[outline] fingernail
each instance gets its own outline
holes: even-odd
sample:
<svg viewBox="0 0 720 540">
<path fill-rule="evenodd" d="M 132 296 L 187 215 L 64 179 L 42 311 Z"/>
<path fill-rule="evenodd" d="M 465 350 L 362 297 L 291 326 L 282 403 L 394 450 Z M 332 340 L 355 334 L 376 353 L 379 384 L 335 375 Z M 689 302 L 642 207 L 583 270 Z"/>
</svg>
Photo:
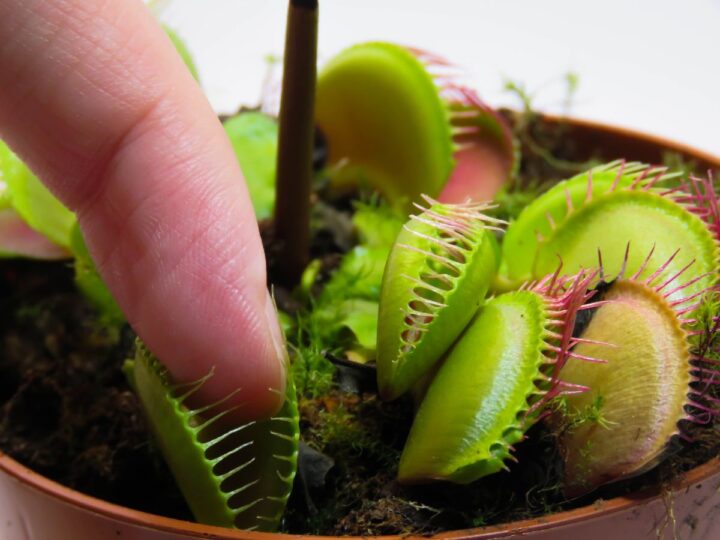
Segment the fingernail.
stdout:
<svg viewBox="0 0 720 540">
<path fill-rule="evenodd" d="M 280 326 L 275 304 L 269 292 L 266 299 L 266 311 L 265 311 L 268 327 L 273 343 L 276 358 L 281 367 L 282 384 L 285 384 L 286 371 L 289 360 L 284 336 Z"/>
</svg>

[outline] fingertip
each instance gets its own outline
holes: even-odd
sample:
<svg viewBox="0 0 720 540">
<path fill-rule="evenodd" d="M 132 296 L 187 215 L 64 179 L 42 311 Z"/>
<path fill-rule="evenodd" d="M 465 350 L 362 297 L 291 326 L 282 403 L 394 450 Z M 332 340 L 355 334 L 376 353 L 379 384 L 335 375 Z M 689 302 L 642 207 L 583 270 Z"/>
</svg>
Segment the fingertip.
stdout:
<svg viewBox="0 0 720 540">
<path fill-rule="evenodd" d="M 226 357 L 213 367 L 214 373 L 205 386 L 197 395 L 197 406 L 222 401 L 225 396 L 235 395 L 227 405 L 232 410 L 228 417 L 228 424 L 233 425 L 250 421 L 267 419 L 277 414 L 285 402 L 289 360 L 284 335 L 279 323 L 276 306 L 270 294 L 265 293 L 264 307 L 260 306 L 259 315 L 260 322 L 255 331 L 246 334 L 247 341 L 244 350 L 237 350 L 232 362 Z"/>
<path fill-rule="evenodd" d="M 270 340 L 272 346 L 268 348 L 268 355 L 263 366 L 267 371 L 267 392 L 263 395 L 259 395 L 253 403 L 257 403 L 257 417 L 268 417 L 278 412 L 285 400 L 289 361 L 285 338 L 279 322 L 276 305 L 271 295 L 267 292 L 265 304 L 265 320 L 267 327 L 265 334 Z"/>
</svg>

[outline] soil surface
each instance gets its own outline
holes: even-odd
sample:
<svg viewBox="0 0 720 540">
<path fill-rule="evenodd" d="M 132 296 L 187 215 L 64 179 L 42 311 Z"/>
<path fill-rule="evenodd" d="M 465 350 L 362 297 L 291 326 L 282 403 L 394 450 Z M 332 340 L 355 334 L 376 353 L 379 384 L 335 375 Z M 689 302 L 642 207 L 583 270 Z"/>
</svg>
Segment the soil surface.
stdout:
<svg viewBox="0 0 720 540">
<path fill-rule="evenodd" d="M 67 264 L 0 260 L 0 450 L 40 473 L 77 490 L 136 509 L 186 519 L 192 517 L 153 443 L 138 403 L 121 370 L 123 361 L 133 354 L 134 335 L 129 328 L 107 329 L 74 287 L 72 269 Z M 373 373 L 335 361 L 335 384 L 327 396 L 300 396 L 301 423 L 303 443 L 296 484 L 282 528 L 288 532 L 351 535 L 422 533 L 500 523 L 586 505 L 648 486 L 670 486 L 678 474 L 719 454 L 718 425 L 697 432 L 694 444 L 676 442 L 673 457 L 643 476 L 607 487 L 581 499 L 565 500 L 560 489 L 561 468 L 552 435 L 541 425 L 533 428 L 527 441 L 517 446 L 518 463 L 506 471 L 466 486 L 438 485 L 422 487 L 401 487 L 395 481 L 397 461 L 412 420 L 413 408 L 410 402 L 381 403 L 372 390 Z M 551 130 L 541 124 L 515 124 L 525 155 L 521 170 L 521 188 L 569 176 L 571 168 L 585 169 L 560 130 Z M 328 275 L 353 242 L 347 201 L 330 201 L 316 207 L 312 256 L 322 256 L 324 272 Z M 301 308 L 287 291 L 275 289 L 277 301 L 288 313 Z M 273 264 L 270 224 L 263 224 L 271 272 Z M 535 151 L 539 147 L 555 156 L 552 163 Z"/>
<path fill-rule="evenodd" d="M 138 400 L 130 389 L 121 370 L 123 362 L 132 352 L 134 336 L 130 329 L 109 330 L 100 324 L 94 311 L 75 290 L 72 268 L 66 263 L 46 263 L 26 261 L 2 260 L 0 264 L 0 450 L 43 475 L 82 492 L 133 508 L 180 518 L 192 517 L 161 457 L 152 444 Z"/>
</svg>

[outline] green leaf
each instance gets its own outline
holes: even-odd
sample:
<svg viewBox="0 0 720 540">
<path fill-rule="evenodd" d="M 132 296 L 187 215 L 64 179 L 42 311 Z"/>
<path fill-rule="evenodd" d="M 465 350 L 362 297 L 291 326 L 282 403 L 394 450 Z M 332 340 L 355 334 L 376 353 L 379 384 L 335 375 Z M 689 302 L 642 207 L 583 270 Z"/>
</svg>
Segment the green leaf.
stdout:
<svg viewBox="0 0 720 540">
<path fill-rule="evenodd" d="M 365 349 L 374 351 L 376 349 L 377 331 L 378 309 L 378 303 L 364 300 L 347 300 L 342 305 L 340 310 L 344 315 L 340 321 L 340 324 L 348 328 L 354 335 L 358 344 Z"/>
<path fill-rule="evenodd" d="M 224 128 L 230 140 L 245 178 L 257 219 L 261 220 L 271 217 L 274 208 L 275 198 L 275 184 L 278 130 L 277 121 L 261 113 L 247 112 L 238 115 L 225 121 Z"/>
<path fill-rule="evenodd" d="M 320 296 L 320 303 L 323 304 L 328 302 L 333 303 L 346 298 L 366 299 L 375 301 L 379 300 L 383 272 L 390 249 L 385 247 L 367 247 L 359 245 L 343 257 L 340 266 L 333 275 Z"/>
<path fill-rule="evenodd" d="M 389 249 L 392 245 L 397 237 L 406 219 L 405 215 L 386 204 L 373 204 L 357 203 L 357 208 L 352 220 L 358 234 L 360 244 L 370 247 L 385 247 Z"/>
<path fill-rule="evenodd" d="M 377 338 L 378 306 L 383 272 L 391 247 L 405 220 L 403 214 L 385 204 L 371 203 L 358 203 L 353 220 L 361 243 L 345 255 L 318 298 L 311 315 L 320 331 L 322 341 L 331 349 L 340 348 L 344 350 L 345 355 L 355 360 L 361 359 L 363 363 L 375 357 Z M 304 290 L 308 292 L 320 268 L 318 260 L 308 266 L 303 278 Z"/>
<path fill-rule="evenodd" d="M 4 142 L 0 141 L 0 208 L 7 208 L 11 206 L 18 215 L 30 228 L 46 237 L 53 243 L 63 248 L 69 249 L 71 241 L 71 233 L 76 220 L 75 215 L 62 204 L 39 180 L 30 170 L 9 148 Z"/>
</svg>

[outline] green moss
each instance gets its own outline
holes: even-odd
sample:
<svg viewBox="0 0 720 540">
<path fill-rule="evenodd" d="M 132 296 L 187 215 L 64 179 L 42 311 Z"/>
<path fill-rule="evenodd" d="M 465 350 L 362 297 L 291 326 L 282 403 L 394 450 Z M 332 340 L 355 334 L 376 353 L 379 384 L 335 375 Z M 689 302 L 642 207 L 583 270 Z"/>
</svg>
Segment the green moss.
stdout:
<svg viewBox="0 0 720 540">
<path fill-rule="evenodd" d="M 717 319 L 720 308 L 720 293 L 716 291 L 710 291 L 704 296 L 700 305 L 694 313 L 695 323 L 691 326 L 692 331 L 696 331 L 700 333 L 692 338 L 692 345 L 701 352 L 701 356 L 708 356 L 712 359 L 713 355 L 718 356 L 717 346 L 720 339 L 720 332 L 718 332 L 718 327 L 720 323 Z"/>
<path fill-rule="evenodd" d="M 614 422 L 611 422 L 606 419 L 603 412 L 605 398 L 601 395 L 597 395 L 594 400 L 585 407 L 581 409 L 576 410 L 570 407 L 567 397 L 559 397 L 554 402 L 554 409 L 563 418 L 563 422 L 559 429 L 561 431 L 571 431 L 587 424 L 596 424 L 605 429 L 609 429 Z"/>
<path fill-rule="evenodd" d="M 291 346 L 292 360 L 290 367 L 290 373 L 295 383 L 299 395 L 314 398 L 328 393 L 333 385 L 333 378 L 335 371 L 335 367 L 315 345 L 308 346 Z"/>
</svg>

